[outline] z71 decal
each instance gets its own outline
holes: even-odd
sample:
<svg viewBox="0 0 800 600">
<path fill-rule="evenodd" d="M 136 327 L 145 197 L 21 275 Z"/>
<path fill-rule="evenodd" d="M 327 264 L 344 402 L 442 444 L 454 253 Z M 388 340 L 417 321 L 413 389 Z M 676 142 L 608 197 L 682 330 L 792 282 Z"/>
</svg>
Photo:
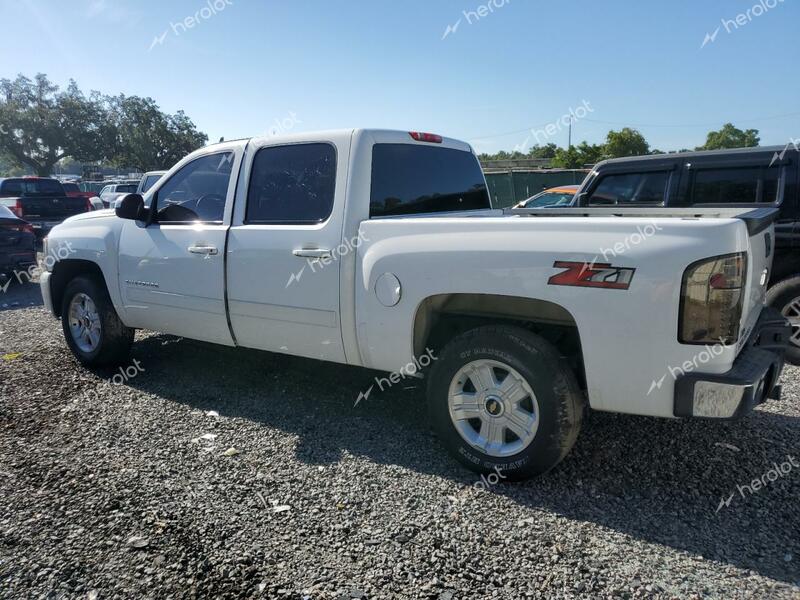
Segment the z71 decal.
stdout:
<svg viewBox="0 0 800 600">
<path fill-rule="evenodd" d="M 628 290 L 636 269 L 630 268 L 615 267 L 608 263 L 593 263 L 557 261 L 552 265 L 556 268 L 562 268 L 566 270 L 551 277 L 547 282 L 551 285 L 556 285 Z"/>
</svg>

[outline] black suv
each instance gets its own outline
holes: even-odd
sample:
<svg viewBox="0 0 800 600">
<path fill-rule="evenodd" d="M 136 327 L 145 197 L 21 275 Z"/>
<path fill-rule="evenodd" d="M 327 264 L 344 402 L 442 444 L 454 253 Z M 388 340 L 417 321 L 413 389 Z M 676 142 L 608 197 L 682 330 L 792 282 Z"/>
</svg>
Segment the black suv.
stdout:
<svg viewBox="0 0 800 600">
<path fill-rule="evenodd" d="M 608 160 L 597 164 L 578 190 L 573 207 L 622 206 L 719 207 L 755 207 L 774 206 L 780 209 L 776 227 L 776 246 L 767 300 L 791 321 L 793 333 L 787 357 L 793 364 L 800 364 L 800 168 L 800 150 L 796 142 L 783 147 L 762 147 L 731 150 L 692 152 Z"/>
</svg>

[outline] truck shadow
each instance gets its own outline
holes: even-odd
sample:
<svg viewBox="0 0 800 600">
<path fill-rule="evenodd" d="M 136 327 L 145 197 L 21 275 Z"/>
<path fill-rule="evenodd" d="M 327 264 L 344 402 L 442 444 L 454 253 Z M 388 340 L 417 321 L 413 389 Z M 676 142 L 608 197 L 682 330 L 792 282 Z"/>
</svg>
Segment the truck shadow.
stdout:
<svg viewBox="0 0 800 600">
<path fill-rule="evenodd" d="M 590 412 L 575 450 L 555 470 L 538 479 L 521 483 L 501 483 L 473 496 L 477 503 L 483 493 L 500 494 L 532 512 L 547 511 L 575 520 L 592 522 L 637 539 L 750 570 L 790 584 L 799 581 L 798 560 L 800 553 L 800 469 L 794 468 L 752 493 L 738 490 L 788 460 L 789 454 L 800 462 L 800 418 L 760 410 L 739 423 L 664 420 Z M 367 399 L 355 402 L 383 373 L 263 352 L 220 347 L 158 335 L 137 341 L 133 354 L 147 367 L 147 376 L 134 377 L 127 385 L 197 409 L 218 411 L 222 416 L 237 417 L 297 435 L 296 459 L 307 464 L 331 464 L 340 460 L 343 450 L 381 464 L 399 465 L 412 470 L 448 479 L 466 489 L 478 479 L 451 459 L 427 427 L 423 383 L 406 379 L 382 392 L 375 386 Z"/>
</svg>

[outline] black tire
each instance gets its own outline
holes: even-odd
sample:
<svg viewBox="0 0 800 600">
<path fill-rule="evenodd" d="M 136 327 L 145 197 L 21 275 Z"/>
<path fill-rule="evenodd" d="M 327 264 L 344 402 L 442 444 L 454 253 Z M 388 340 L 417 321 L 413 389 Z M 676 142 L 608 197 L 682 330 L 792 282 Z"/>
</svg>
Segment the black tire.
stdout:
<svg viewBox="0 0 800 600">
<path fill-rule="evenodd" d="M 83 365 L 92 367 L 120 365 L 129 359 L 130 349 L 133 342 L 135 330 L 127 327 L 121 322 L 114 308 L 105 286 L 94 277 L 88 276 L 81 276 L 70 281 L 65 290 L 61 310 L 62 327 L 66 341 L 71 351 Z M 85 351 L 79 347 L 72 335 L 69 323 L 69 308 L 74 297 L 79 294 L 86 294 L 94 303 L 100 318 L 100 330 L 99 343 L 90 351 Z"/>
<path fill-rule="evenodd" d="M 456 338 L 445 347 L 432 369 L 428 386 L 428 404 L 432 423 L 441 441 L 452 455 L 470 470 L 484 474 L 495 472 L 510 480 L 526 479 L 546 472 L 556 466 L 572 449 L 579 433 L 585 405 L 585 400 L 572 369 L 554 346 L 541 337 L 521 328 L 506 326 L 485 326 L 470 331 Z M 462 437 L 450 416 L 448 399 L 451 383 L 462 367 L 480 359 L 495 361 L 511 367 L 529 384 L 539 406 L 537 432 L 530 444 L 516 454 L 498 457 L 480 451 Z"/>
<path fill-rule="evenodd" d="M 788 314 L 791 312 L 789 308 L 793 301 L 800 299 L 800 276 L 792 276 L 781 281 L 771 287 L 767 292 L 766 301 L 767 305 L 774 308 L 786 316 L 794 321 L 792 334 L 794 339 L 800 328 L 800 314 Z M 794 365 L 800 365 L 800 341 L 792 341 L 789 346 L 786 352 L 786 360 Z"/>
</svg>

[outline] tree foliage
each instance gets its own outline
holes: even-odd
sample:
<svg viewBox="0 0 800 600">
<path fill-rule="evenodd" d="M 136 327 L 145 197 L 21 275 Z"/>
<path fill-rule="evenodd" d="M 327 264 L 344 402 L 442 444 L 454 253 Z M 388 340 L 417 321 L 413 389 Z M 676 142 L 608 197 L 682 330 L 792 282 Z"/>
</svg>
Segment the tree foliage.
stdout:
<svg viewBox="0 0 800 600">
<path fill-rule="evenodd" d="M 528 153 L 528 157 L 543 159 L 551 159 L 555 157 L 558 149 L 557 145 L 553 143 L 549 143 L 543 146 L 536 145 L 531 148 Z"/>
<path fill-rule="evenodd" d="M 481 154 L 479 158 L 483 161 L 506 159 L 550 158 L 552 167 L 563 168 L 584 168 L 605 159 L 632 156 L 639 156 L 651 154 L 664 154 L 661 150 L 651 148 L 644 136 L 636 129 L 626 127 L 618 131 L 609 131 L 604 144 L 590 144 L 585 141 L 569 148 L 563 148 L 550 143 L 545 146 L 534 146 L 526 153 L 516 151 L 510 154 L 504 151 L 493 154 Z M 721 130 L 709 132 L 706 144 L 696 150 L 748 147 L 757 146 L 760 142 L 759 133 L 756 129 L 741 130 L 728 123 Z M 686 152 L 689 150 L 682 149 L 677 152 Z"/>
<path fill-rule="evenodd" d="M 718 131 L 712 131 L 708 133 L 705 145 L 697 148 L 697 150 L 705 150 L 728 149 L 750 147 L 758 146 L 760 142 L 759 131 L 755 129 L 742 130 L 736 127 L 731 123 L 727 123 Z"/>
<path fill-rule="evenodd" d="M 27 168 L 42 176 L 51 174 L 55 164 L 65 157 L 84 162 L 106 161 L 120 167 L 139 169 L 143 171 L 170 167 L 182 157 L 206 143 L 207 136 L 197 130 L 193 122 L 181 111 L 173 115 L 163 113 L 153 99 L 128 96 L 107 97 L 95 92 L 86 96 L 72 80 L 64 91 L 49 81 L 45 74 L 37 74 L 33 80 L 21 75 L 14 80 L 0 79 L 0 154 L 13 164 L 11 168 Z"/>
<path fill-rule="evenodd" d="M 153 99 L 122 95 L 109 99 L 111 120 L 115 127 L 117 136 L 112 161 L 116 167 L 133 167 L 145 171 L 169 168 L 184 156 L 198 148 L 208 141 L 207 135 L 198 131 L 190 119 L 181 111 L 173 115 L 163 113 Z"/>
<path fill-rule="evenodd" d="M 492 160 L 512 160 L 535 159 L 551 159 L 555 156 L 558 149 L 557 145 L 553 143 L 549 143 L 543 146 L 537 145 L 532 146 L 527 153 L 516 150 L 510 153 L 502 150 L 494 154 L 484 154 L 478 155 L 480 159 L 485 161 Z"/>
<path fill-rule="evenodd" d="M 583 168 L 588 165 L 594 164 L 606 158 L 604 146 L 598 145 L 591 145 L 584 141 L 577 146 L 573 146 L 566 149 L 559 148 L 556 152 L 552 164 L 554 167 L 565 168 Z"/>
<path fill-rule="evenodd" d="M 29 167 L 39 175 L 48 175 L 59 160 L 67 156 L 82 160 L 99 160 L 104 158 L 108 142 L 112 139 L 111 131 L 104 119 L 102 100 L 95 93 L 87 99 L 72 80 L 65 91 L 61 91 L 41 73 L 31 80 L 21 75 L 12 81 L 7 79 L 0 80 L 0 151 L 19 165 Z"/>
<path fill-rule="evenodd" d="M 650 149 L 649 144 L 638 130 L 626 127 L 619 131 L 610 131 L 607 135 L 605 147 L 605 153 L 608 157 L 613 158 L 632 156 L 640 156 L 650 154 Z"/>
</svg>

